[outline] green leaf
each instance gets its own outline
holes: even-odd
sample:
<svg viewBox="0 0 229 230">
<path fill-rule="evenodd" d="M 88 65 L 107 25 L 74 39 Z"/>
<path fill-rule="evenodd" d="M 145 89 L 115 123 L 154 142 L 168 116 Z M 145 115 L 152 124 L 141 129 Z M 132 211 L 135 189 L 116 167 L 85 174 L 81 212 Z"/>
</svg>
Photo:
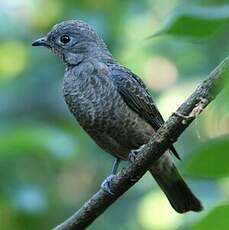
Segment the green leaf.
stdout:
<svg viewBox="0 0 229 230">
<path fill-rule="evenodd" d="M 189 230 L 204 230 L 209 229 L 228 230 L 229 222 L 228 213 L 229 215 L 229 205 L 227 204 L 216 207 L 210 213 L 197 223 L 192 226 Z"/>
<path fill-rule="evenodd" d="M 229 164 L 228 166 L 229 158 L 229 136 L 223 138 L 212 140 L 202 145 L 196 153 L 191 155 L 192 156 L 188 157 L 184 163 L 184 169 L 185 173 L 191 176 L 198 177 L 208 178 L 211 179 L 215 179 L 227 177 L 229 176 Z"/>
<path fill-rule="evenodd" d="M 27 152 L 31 153 L 36 152 L 46 153 L 50 153 L 57 156 L 68 156 L 74 154 L 77 147 L 77 140 L 73 140 L 72 136 L 64 132 L 63 130 L 41 124 L 33 123 L 25 123 L 21 123 L 12 125 L 11 127 L 5 127 L 0 133 L 0 156 L 6 154 L 15 154 L 23 152 Z"/>
<path fill-rule="evenodd" d="M 225 5 L 217 6 L 192 6 L 188 5 L 177 8 L 166 23 L 162 27 L 162 29 L 155 33 L 153 36 L 164 34 L 168 34 L 180 36 L 201 37 L 207 37 L 212 35 L 218 31 L 221 28 L 225 26 L 229 26 L 229 4 Z"/>
<path fill-rule="evenodd" d="M 220 5 L 227 4 L 228 2 L 228 0 L 191 0 L 192 4 L 199 5 L 208 5 L 206 6 L 213 5 Z M 186 3 L 190 3 L 190 0 L 185 0 Z"/>
</svg>

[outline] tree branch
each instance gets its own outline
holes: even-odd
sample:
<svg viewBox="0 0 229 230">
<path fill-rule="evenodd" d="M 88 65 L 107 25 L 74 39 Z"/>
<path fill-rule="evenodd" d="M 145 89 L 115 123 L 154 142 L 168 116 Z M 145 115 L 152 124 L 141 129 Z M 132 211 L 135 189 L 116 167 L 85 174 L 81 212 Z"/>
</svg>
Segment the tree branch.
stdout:
<svg viewBox="0 0 229 230">
<path fill-rule="evenodd" d="M 88 226 L 124 193 L 138 181 L 148 170 L 152 164 L 154 162 L 159 159 L 164 152 L 175 142 L 182 133 L 207 105 L 214 99 L 224 86 L 226 81 L 229 76 L 229 56 L 223 61 L 211 72 L 206 80 L 202 82 L 192 94 L 164 124 L 144 147 L 134 163 L 130 164 L 126 169 L 122 169 L 112 181 L 111 188 L 114 193 L 114 195 L 109 194 L 101 189 L 96 193 L 74 214 L 68 219 L 58 226 L 53 229 L 56 230 L 63 230 L 84 229 Z"/>
</svg>

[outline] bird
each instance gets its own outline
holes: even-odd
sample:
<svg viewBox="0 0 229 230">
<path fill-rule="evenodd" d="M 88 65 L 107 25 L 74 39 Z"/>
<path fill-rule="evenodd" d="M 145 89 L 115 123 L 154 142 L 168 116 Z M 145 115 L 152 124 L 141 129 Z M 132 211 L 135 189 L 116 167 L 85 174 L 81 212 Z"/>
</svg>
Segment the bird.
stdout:
<svg viewBox="0 0 229 230">
<path fill-rule="evenodd" d="M 101 148 L 115 157 L 111 173 L 101 185 L 104 190 L 112 194 L 109 184 L 117 172 L 120 160 L 128 160 L 133 161 L 152 136 L 163 124 L 164 120 L 157 107 L 148 89 L 142 80 L 129 69 L 120 64 L 112 55 L 107 46 L 99 34 L 87 23 L 81 20 L 67 20 L 54 25 L 46 35 L 33 41 L 32 46 L 43 46 L 49 49 L 60 58 L 65 66 L 65 70 L 63 84 L 63 94 L 68 108 L 80 125 Z M 179 155 L 172 145 L 157 161 L 153 163 L 149 170 L 155 180 L 163 191 L 171 205 L 177 213 L 184 213 L 190 211 L 200 212 L 203 208 L 201 203 L 188 186 L 179 173 L 174 163 L 172 154 L 179 159 Z"/>
</svg>

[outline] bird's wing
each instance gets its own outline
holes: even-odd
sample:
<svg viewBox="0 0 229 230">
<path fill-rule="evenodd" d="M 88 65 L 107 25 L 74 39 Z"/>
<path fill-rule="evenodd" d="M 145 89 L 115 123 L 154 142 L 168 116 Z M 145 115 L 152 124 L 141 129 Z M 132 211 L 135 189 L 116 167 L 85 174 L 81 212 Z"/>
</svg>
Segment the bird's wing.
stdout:
<svg viewBox="0 0 229 230">
<path fill-rule="evenodd" d="M 140 115 L 143 118 L 157 131 L 160 127 L 164 122 L 164 121 L 154 102 L 145 85 L 141 79 L 139 78 L 134 74 L 125 69 L 113 69 L 112 72 L 112 79 L 117 87 L 118 90 L 123 99 L 127 104 L 130 108 Z"/>
<path fill-rule="evenodd" d="M 117 66 L 112 68 L 112 79 L 117 87 L 118 90 L 123 99 L 129 107 L 133 110 L 149 123 L 155 130 L 158 130 L 164 122 L 163 118 L 156 106 L 151 96 L 142 80 L 138 76 L 134 74 L 129 70 L 123 67 L 117 67 Z M 180 159 L 178 154 L 172 145 L 170 149 L 177 158 Z"/>
</svg>

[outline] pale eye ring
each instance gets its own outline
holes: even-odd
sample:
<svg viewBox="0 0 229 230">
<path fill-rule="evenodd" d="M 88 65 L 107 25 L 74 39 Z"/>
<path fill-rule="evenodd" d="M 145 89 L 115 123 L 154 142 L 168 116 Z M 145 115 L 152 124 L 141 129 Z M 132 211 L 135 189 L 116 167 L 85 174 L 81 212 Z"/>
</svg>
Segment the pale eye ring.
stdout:
<svg viewBox="0 0 229 230">
<path fill-rule="evenodd" d="M 70 36 L 69 36 L 66 34 L 65 34 L 61 36 L 60 39 L 61 43 L 65 44 L 69 43 L 71 39 Z"/>
</svg>

